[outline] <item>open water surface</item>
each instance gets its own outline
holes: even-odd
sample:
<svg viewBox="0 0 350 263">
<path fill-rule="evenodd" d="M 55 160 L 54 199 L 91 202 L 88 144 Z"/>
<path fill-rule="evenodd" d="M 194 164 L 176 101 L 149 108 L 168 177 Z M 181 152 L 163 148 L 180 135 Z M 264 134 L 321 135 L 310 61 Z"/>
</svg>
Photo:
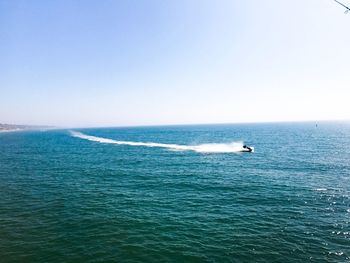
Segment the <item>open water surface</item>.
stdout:
<svg viewBox="0 0 350 263">
<path fill-rule="evenodd" d="M 17 132 L 0 134 L 0 262 L 350 262 L 350 123 L 322 122 L 316 128 L 315 123 L 215 125 L 89 129 Z M 236 153 L 243 143 L 255 147 L 255 153 Z"/>
</svg>

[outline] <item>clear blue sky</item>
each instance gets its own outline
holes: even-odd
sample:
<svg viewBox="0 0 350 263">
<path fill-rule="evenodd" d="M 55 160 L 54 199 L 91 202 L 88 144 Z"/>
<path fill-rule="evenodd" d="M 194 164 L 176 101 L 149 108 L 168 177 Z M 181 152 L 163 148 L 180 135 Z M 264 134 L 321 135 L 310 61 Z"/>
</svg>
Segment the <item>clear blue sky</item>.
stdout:
<svg viewBox="0 0 350 263">
<path fill-rule="evenodd" d="M 118 1 L 60 0 L 40 1 L 0 0 L 0 123 L 39 124 L 66 126 L 96 126 L 244 122 L 338 119 L 350 119 L 350 14 L 344 15 L 344 9 L 332 0 L 226 0 L 158 0 Z M 350 6 L 350 0 L 342 1 Z"/>
</svg>

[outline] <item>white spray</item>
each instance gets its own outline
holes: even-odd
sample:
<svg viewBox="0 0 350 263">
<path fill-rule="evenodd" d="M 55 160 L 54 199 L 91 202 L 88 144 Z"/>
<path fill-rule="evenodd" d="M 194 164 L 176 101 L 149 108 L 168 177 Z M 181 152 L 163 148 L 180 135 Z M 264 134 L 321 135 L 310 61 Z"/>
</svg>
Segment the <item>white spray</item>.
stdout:
<svg viewBox="0 0 350 263">
<path fill-rule="evenodd" d="M 87 135 L 81 132 L 71 131 L 71 136 L 91 141 L 108 144 L 126 145 L 133 146 L 153 147 L 164 148 L 172 150 L 183 151 L 193 151 L 203 153 L 233 153 L 242 151 L 243 147 L 243 142 L 219 143 L 212 143 L 196 145 L 188 145 L 168 144 L 148 142 L 141 142 L 123 141 L 119 141 L 111 139 Z"/>
</svg>

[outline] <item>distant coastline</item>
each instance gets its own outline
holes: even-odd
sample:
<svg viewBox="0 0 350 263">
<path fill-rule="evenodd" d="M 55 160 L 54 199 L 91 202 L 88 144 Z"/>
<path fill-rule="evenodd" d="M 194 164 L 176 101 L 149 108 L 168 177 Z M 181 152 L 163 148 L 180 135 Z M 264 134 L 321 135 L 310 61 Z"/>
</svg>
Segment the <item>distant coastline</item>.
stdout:
<svg viewBox="0 0 350 263">
<path fill-rule="evenodd" d="M 0 122 L 0 133 L 11 132 L 15 132 L 29 130 L 38 130 L 45 129 L 43 130 L 51 129 L 54 127 L 46 126 L 37 126 L 23 125 L 5 124 L 1 124 Z"/>
</svg>

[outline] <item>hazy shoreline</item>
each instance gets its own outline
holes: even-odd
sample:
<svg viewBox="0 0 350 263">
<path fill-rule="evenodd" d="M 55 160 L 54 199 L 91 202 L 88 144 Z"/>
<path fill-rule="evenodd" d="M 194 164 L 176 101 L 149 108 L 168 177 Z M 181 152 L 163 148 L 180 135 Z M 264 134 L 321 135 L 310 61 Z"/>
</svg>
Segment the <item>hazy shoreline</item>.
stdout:
<svg viewBox="0 0 350 263">
<path fill-rule="evenodd" d="M 23 129 L 19 128 L 15 128 L 17 129 L 0 129 L 0 133 L 5 133 L 18 132 L 31 130 L 35 130 L 33 129 L 27 129 L 21 128 Z"/>
<path fill-rule="evenodd" d="M 51 129 L 54 127 L 44 126 L 37 126 L 21 125 L 3 124 L 0 123 L 0 133 L 16 132 L 34 130 L 46 130 Z"/>
<path fill-rule="evenodd" d="M 12 129 L 8 130 L 0 130 L 0 132 L 9 132 L 18 131 L 18 129 Z"/>
</svg>

